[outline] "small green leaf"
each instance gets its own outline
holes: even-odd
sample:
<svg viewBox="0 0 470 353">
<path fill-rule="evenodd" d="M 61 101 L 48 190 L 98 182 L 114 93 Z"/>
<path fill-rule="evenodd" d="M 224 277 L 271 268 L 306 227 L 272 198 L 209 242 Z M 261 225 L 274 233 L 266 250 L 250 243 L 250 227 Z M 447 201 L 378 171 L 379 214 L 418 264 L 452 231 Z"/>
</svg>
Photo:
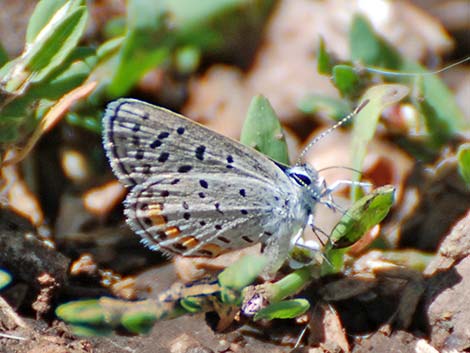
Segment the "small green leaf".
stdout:
<svg viewBox="0 0 470 353">
<path fill-rule="evenodd" d="M 340 270 L 342 266 L 342 256 L 345 252 L 344 248 L 350 246 L 360 239 L 368 230 L 382 221 L 388 213 L 393 204 L 395 188 L 389 185 L 378 188 L 371 193 L 363 197 L 352 205 L 333 229 L 325 249 L 325 255 L 328 260 L 322 264 L 322 275 L 336 272 Z"/>
<path fill-rule="evenodd" d="M 27 94 L 43 99 L 56 100 L 60 98 L 65 94 L 82 84 L 89 76 L 97 61 L 97 57 L 94 55 L 94 51 L 89 48 L 76 48 L 62 65 L 59 70 L 57 70 L 45 81 L 39 83 L 31 87 Z"/>
<path fill-rule="evenodd" d="M 196 313 L 202 311 L 201 298 L 195 297 L 186 297 L 180 300 L 180 302 L 181 307 L 183 307 L 187 312 L 192 313 Z"/>
<path fill-rule="evenodd" d="M 409 90 L 406 86 L 395 84 L 385 84 L 370 87 L 360 100 L 361 102 L 368 101 L 368 103 L 358 114 L 354 121 L 353 136 L 351 150 L 352 154 L 352 167 L 356 170 L 362 170 L 363 163 L 367 150 L 367 145 L 373 137 L 380 117 L 382 112 L 386 107 L 399 101 L 408 94 Z M 354 201 L 357 197 L 356 192 L 356 186 L 351 187 L 351 196 Z M 354 182 L 359 180 L 360 175 L 355 173 L 353 178 Z"/>
<path fill-rule="evenodd" d="M 462 178 L 466 184 L 469 189 L 470 187 L 470 143 L 466 143 L 459 146 L 457 153 L 458 166 L 458 170 Z"/>
<path fill-rule="evenodd" d="M 106 325 L 107 323 L 106 316 L 101 305 L 100 304 L 99 300 L 93 299 L 88 300 L 82 300 L 69 302 L 61 305 L 56 308 L 55 312 L 57 316 L 63 320 L 72 324 L 82 325 Z"/>
<path fill-rule="evenodd" d="M 87 7 L 78 7 L 78 8 L 66 16 L 51 29 L 48 37 L 42 38 L 32 43 L 29 59 L 27 65 L 28 68 L 34 75 L 32 82 L 39 82 L 43 79 L 64 62 L 67 57 L 76 47 L 85 30 L 88 17 Z"/>
<path fill-rule="evenodd" d="M 430 136 L 430 145 L 436 149 L 451 139 L 455 134 L 466 130 L 470 130 L 470 126 L 464 116 L 457 104 L 453 94 L 437 75 L 433 75 L 418 64 L 408 61 L 406 61 L 402 67 L 401 71 L 414 72 L 419 77 L 413 78 L 404 77 L 397 81 L 413 84 L 414 91 L 418 92 L 412 97 L 414 103 L 419 109 L 423 117 Z M 420 72 L 424 75 L 419 76 Z"/>
<path fill-rule="evenodd" d="M 48 24 L 56 22 L 65 14 L 71 12 L 78 7 L 86 5 L 85 0 L 40 0 L 37 4 L 29 20 L 26 35 L 26 44 L 29 45 L 34 41 L 39 33 L 44 30 Z"/>
<path fill-rule="evenodd" d="M 363 15 L 356 15 L 352 22 L 349 34 L 349 42 L 351 54 L 351 60 L 354 62 L 358 61 L 363 64 L 389 68 L 390 69 L 398 69 L 401 63 L 401 59 L 399 53 L 394 48 L 389 45 L 379 36 L 375 33 L 369 21 Z"/>
<path fill-rule="evenodd" d="M 7 272 L 3 270 L 0 270 L 0 290 L 4 288 L 10 284 L 12 279 L 11 275 Z"/>
<path fill-rule="evenodd" d="M 346 213 L 334 228 L 329 238 L 333 248 L 340 248 L 349 247 L 362 237 L 368 230 L 382 221 L 388 213 L 393 204 L 394 200 L 395 188 L 390 185 L 377 188 L 371 193 L 366 195 L 356 202 Z"/>
<path fill-rule="evenodd" d="M 31 33 L 31 42 L 29 42 L 21 56 L 7 64 L 8 69 L 2 68 L 3 77 L 2 80 L 3 89 L 16 94 L 21 93 L 32 83 L 36 83 L 41 81 L 59 67 L 76 47 L 77 44 L 85 30 L 88 14 L 86 6 L 74 6 L 82 2 L 73 0 L 61 6 L 53 16 L 46 16 L 48 20 L 37 34 L 36 26 L 31 32 L 36 34 L 34 37 Z M 50 1 L 45 1 L 50 5 Z M 43 17 L 41 21 L 37 23 L 42 23 Z"/>
<path fill-rule="evenodd" d="M 227 268 L 218 275 L 218 280 L 221 286 L 238 290 L 242 289 L 253 282 L 260 274 L 265 267 L 268 261 L 264 256 L 255 256 L 247 255 L 242 258 Z"/>
<path fill-rule="evenodd" d="M 319 44 L 317 52 L 317 69 L 318 73 L 325 75 L 331 75 L 332 71 L 332 59 L 326 49 L 325 44 L 323 38 L 320 38 Z"/>
<path fill-rule="evenodd" d="M 278 281 L 274 282 L 269 285 L 270 302 L 274 303 L 279 301 L 289 296 L 291 296 L 299 292 L 311 279 L 311 268 L 307 266 L 299 269 L 289 274 Z"/>
<path fill-rule="evenodd" d="M 295 299 L 283 301 L 269 305 L 269 306 L 259 311 L 254 317 L 254 321 L 263 319 L 267 320 L 280 319 L 289 319 L 297 317 L 305 313 L 310 307 L 310 303 L 305 299 L 298 298 L 300 299 Z"/>
<path fill-rule="evenodd" d="M 352 66 L 346 65 L 337 65 L 333 67 L 333 81 L 340 92 L 342 96 L 350 96 L 354 94 L 357 90 L 359 82 L 359 77 Z"/>
<path fill-rule="evenodd" d="M 351 108 L 348 102 L 342 99 L 339 99 L 327 96 L 315 95 L 309 95 L 304 98 L 299 102 L 298 107 L 302 112 L 306 114 L 310 114 L 323 113 L 335 120 L 338 121 L 342 118 L 347 115 L 351 112 Z"/>
<path fill-rule="evenodd" d="M 243 144 L 254 148 L 278 162 L 285 164 L 289 163 L 287 146 L 281 125 L 274 111 L 269 102 L 265 97 L 258 95 L 253 98 L 249 107 L 246 119 L 242 129 L 240 140 Z"/>
<path fill-rule="evenodd" d="M 154 313 L 149 311 L 136 311 L 138 312 L 132 311 L 125 312 L 122 316 L 121 321 L 121 325 L 127 330 L 132 333 L 139 334 L 145 334 L 149 332 L 157 320 L 157 319 Z"/>
</svg>

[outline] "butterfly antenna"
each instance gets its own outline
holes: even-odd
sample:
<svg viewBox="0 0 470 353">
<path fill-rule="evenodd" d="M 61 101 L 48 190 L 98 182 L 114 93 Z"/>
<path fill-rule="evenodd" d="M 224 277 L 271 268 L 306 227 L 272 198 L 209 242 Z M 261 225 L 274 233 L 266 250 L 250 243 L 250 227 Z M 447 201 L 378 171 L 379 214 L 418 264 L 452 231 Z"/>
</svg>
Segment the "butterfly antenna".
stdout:
<svg viewBox="0 0 470 353">
<path fill-rule="evenodd" d="M 438 74 L 448 70 L 454 67 L 462 64 L 468 61 L 470 61 L 470 57 L 467 57 L 460 60 L 441 69 L 435 71 L 425 72 L 396 72 L 384 69 L 371 67 L 362 68 L 366 71 L 390 76 L 406 77 L 417 76 L 429 76 Z"/>
<path fill-rule="evenodd" d="M 366 99 L 351 113 L 342 119 L 322 133 L 313 139 L 302 151 L 296 161 L 295 165 L 299 165 L 302 162 L 303 158 L 310 148 L 323 138 L 328 135 L 336 129 L 343 125 L 349 121 L 355 116 L 370 102 Z"/>
<path fill-rule="evenodd" d="M 335 169 L 344 169 L 352 171 L 360 175 L 361 177 L 363 174 L 364 173 L 359 170 L 351 167 L 343 166 L 328 166 L 330 167 L 325 167 L 318 170 L 317 169 L 318 173 L 321 173 L 328 170 Z"/>
</svg>

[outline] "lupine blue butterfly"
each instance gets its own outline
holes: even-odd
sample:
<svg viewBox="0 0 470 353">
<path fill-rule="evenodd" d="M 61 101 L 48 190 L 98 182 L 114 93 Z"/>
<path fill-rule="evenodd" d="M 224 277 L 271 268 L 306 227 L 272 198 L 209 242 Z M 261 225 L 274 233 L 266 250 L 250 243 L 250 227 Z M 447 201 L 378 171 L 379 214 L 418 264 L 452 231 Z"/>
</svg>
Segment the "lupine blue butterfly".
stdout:
<svg viewBox="0 0 470 353">
<path fill-rule="evenodd" d="M 120 99 L 109 104 L 104 117 L 104 147 L 115 175 L 130 190 L 125 201 L 125 212 L 129 225 L 151 249 L 186 256 L 200 256 L 213 257 L 230 250 L 239 249 L 261 242 L 269 261 L 269 273 L 275 272 L 287 257 L 293 241 L 300 235 L 307 224 L 313 225 L 313 214 L 317 203 L 329 203 L 325 199 L 331 192 L 315 169 L 308 165 L 299 163 L 292 167 L 279 164 L 253 149 L 168 110 L 134 99 Z M 327 131 L 332 130 L 349 119 L 350 115 Z"/>
</svg>

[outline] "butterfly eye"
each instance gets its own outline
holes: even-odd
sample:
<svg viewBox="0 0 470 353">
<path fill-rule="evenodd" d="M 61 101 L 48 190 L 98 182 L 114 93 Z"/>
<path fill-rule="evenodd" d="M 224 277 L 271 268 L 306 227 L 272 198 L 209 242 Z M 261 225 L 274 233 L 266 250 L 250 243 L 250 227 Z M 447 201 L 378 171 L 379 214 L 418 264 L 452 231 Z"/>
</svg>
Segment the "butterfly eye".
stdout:
<svg viewBox="0 0 470 353">
<path fill-rule="evenodd" d="M 311 179 L 307 176 L 303 174 L 296 173 L 292 173 L 290 176 L 301 186 L 311 185 Z"/>
</svg>

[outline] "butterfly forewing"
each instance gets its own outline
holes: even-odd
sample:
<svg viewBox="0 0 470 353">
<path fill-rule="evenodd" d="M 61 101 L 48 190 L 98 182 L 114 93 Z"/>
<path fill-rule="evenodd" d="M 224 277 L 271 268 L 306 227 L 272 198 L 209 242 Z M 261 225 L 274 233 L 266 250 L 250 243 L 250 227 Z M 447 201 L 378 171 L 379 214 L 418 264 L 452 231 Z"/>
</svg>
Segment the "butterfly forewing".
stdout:
<svg viewBox="0 0 470 353">
<path fill-rule="evenodd" d="M 109 104 L 104 119 L 104 144 L 113 170 L 118 177 L 125 185 L 130 186 L 140 184 L 154 175 L 170 172 L 177 173 L 232 173 L 274 182 L 279 177 L 284 177 L 283 173 L 276 168 L 272 168 L 272 163 L 268 158 L 248 147 L 242 145 L 237 142 L 216 133 L 186 118 L 165 109 L 132 99 L 121 99 Z"/>
<path fill-rule="evenodd" d="M 289 201 L 296 202 L 297 193 L 285 173 L 266 157 L 252 149 L 212 131 L 188 119 L 164 109 L 131 99 L 122 99 L 109 104 L 104 119 L 104 144 L 114 172 L 125 185 L 132 188 L 126 200 L 126 214 L 130 225 L 143 239 L 146 244 L 155 249 L 191 256 L 215 256 L 225 251 L 245 247 L 275 235 L 281 219 L 288 223 L 286 208 Z"/>
</svg>

